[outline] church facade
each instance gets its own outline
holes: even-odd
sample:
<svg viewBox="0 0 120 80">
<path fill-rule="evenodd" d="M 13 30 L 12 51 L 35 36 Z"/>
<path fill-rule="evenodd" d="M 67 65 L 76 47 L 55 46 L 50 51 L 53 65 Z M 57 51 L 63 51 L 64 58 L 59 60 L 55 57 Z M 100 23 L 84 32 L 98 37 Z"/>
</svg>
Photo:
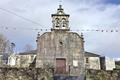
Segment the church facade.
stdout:
<svg viewBox="0 0 120 80">
<path fill-rule="evenodd" d="M 52 19 L 52 25 L 51 32 L 46 32 L 42 34 L 43 35 L 38 34 L 37 41 L 37 49 L 36 64 L 36 68 L 43 68 L 50 67 L 54 68 L 54 74 L 63 75 L 78 76 L 83 76 L 85 71 L 84 58 L 84 39 L 82 34 L 80 35 L 74 32 L 72 32 L 70 31 L 69 22 L 69 17 L 70 15 L 65 13 L 64 10 L 60 4 L 58 10 L 57 8 L 57 13 L 51 15 Z"/>
</svg>

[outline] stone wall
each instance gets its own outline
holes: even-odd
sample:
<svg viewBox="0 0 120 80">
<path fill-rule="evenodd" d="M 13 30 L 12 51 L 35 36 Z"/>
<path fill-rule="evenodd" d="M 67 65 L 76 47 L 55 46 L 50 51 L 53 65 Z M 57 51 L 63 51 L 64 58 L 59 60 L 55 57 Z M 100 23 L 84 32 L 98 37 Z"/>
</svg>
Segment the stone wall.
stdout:
<svg viewBox="0 0 120 80">
<path fill-rule="evenodd" d="M 47 70 L 38 68 L 0 68 L 0 80 L 52 80 L 53 76 L 52 75 L 52 70 L 50 69 Z"/>
<path fill-rule="evenodd" d="M 48 69 L 32 68 L 0 68 L 0 80 L 53 80 L 53 71 L 52 69 Z M 86 73 L 86 79 L 84 80 L 120 80 L 120 70 L 107 71 L 99 70 L 87 70 Z M 74 78 L 76 77 L 66 76 L 68 77 L 64 77 L 67 78 L 69 80 L 78 80 L 80 79 L 76 79 Z M 61 76 L 57 77 L 58 78 Z M 58 80 L 60 79 L 55 79 Z M 74 79 L 72 79 L 73 77 Z"/>
<path fill-rule="evenodd" d="M 86 73 L 86 80 L 120 80 L 120 70 L 107 71 L 99 70 L 87 70 Z"/>
</svg>

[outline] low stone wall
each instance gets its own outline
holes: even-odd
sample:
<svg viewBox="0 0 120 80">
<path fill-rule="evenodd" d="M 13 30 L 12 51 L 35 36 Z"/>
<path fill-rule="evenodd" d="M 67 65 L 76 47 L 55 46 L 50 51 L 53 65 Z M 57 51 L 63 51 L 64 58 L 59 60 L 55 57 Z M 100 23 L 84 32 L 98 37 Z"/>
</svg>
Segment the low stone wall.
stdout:
<svg viewBox="0 0 120 80">
<path fill-rule="evenodd" d="M 38 68 L 0 68 L 0 80 L 52 80 L 53 77 L 52 70 L 50 69 L 47 70 Z"/>
<path fill-rule="evenodd" d="M 86 73 L 86 80 L 120 80 L 120 70 L 107 71 L 99 70 L 87 70 Z"/>
<path fill-rule="evenodd" d="M 0 68 L 0 80 L 53 80 L 53 70 L 51 69 L 47 69 L 33 68 Z M 86 73 L 86 80 L 120 80 L 120 70 L 107 71 L 99 70 L 87 70 Z M 70 80 L 72 80 L 71 78 Z"/>
</svg>

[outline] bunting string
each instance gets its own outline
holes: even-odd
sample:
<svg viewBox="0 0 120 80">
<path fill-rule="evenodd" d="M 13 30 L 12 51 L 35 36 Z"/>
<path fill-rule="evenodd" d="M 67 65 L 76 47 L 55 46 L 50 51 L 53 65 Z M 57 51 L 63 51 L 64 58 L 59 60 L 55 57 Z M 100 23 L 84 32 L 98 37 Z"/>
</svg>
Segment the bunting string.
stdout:
<svg viewBox="0 0 120 80">
<path fill-rule="evenodd" d="M 5 26 L 0 26 L 0 30 L 7 30 L 8 32 L 9 30 L 33 30 L 33 31 L 39 31 L 39 32 L 47 32 L 47 31 L 51 31 L 51 29 L 43 29 L 43 28 L 16 28 L 16 27 L 5 27 Z M 75 31 L 75 32 L 119 32 L 120 31 L 120 29 L 76 29 L 76 30 L 71 29 L 70 31 Z M 0 10 L 2 10 L 3 11 L 13 15 L 13 16 L 16 16 L 24 20 L 29 22 L 38 25 L 38 26 L 42 27 L 43 25 L 40 24 L 41 24 L 25 17 L 24 16 L 19 15 L 12 11 L 12 10 L 8 10 L 8 9 L 2 8 L 0 7 Z M 59 1 L 62 1 L 62 0 Z M 119 26 L 119 25 L 118 26 Z M 119 27 L 118 28 L 119 28 Z"/>
<path fill-rule="evenodd" d="M 120 32 L 120 29 L 70 29 L 70 31 L 72 31 L 75 32 L 73 31 L 78 32 Z M 51 29 L 39 28 L 23 28 L 9 27 L 0 27 L 0 30 L 30 30 L 44 32 L 51 31 Z"/>
</svg>

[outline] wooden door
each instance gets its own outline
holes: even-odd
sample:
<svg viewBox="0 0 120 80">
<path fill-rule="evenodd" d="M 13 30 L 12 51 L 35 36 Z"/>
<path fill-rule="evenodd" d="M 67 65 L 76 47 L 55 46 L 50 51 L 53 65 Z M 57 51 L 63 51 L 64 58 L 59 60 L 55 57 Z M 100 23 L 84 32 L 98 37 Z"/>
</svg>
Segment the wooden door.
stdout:
<svg viewBox="0 0 120 80">
<path fill-rule="evenodd" d="M 63 58 L 59 58 L 61 59 L 56 59 L 56 74 L 62 74 L 66 73 L 66 60 Z"/>
</svg>

